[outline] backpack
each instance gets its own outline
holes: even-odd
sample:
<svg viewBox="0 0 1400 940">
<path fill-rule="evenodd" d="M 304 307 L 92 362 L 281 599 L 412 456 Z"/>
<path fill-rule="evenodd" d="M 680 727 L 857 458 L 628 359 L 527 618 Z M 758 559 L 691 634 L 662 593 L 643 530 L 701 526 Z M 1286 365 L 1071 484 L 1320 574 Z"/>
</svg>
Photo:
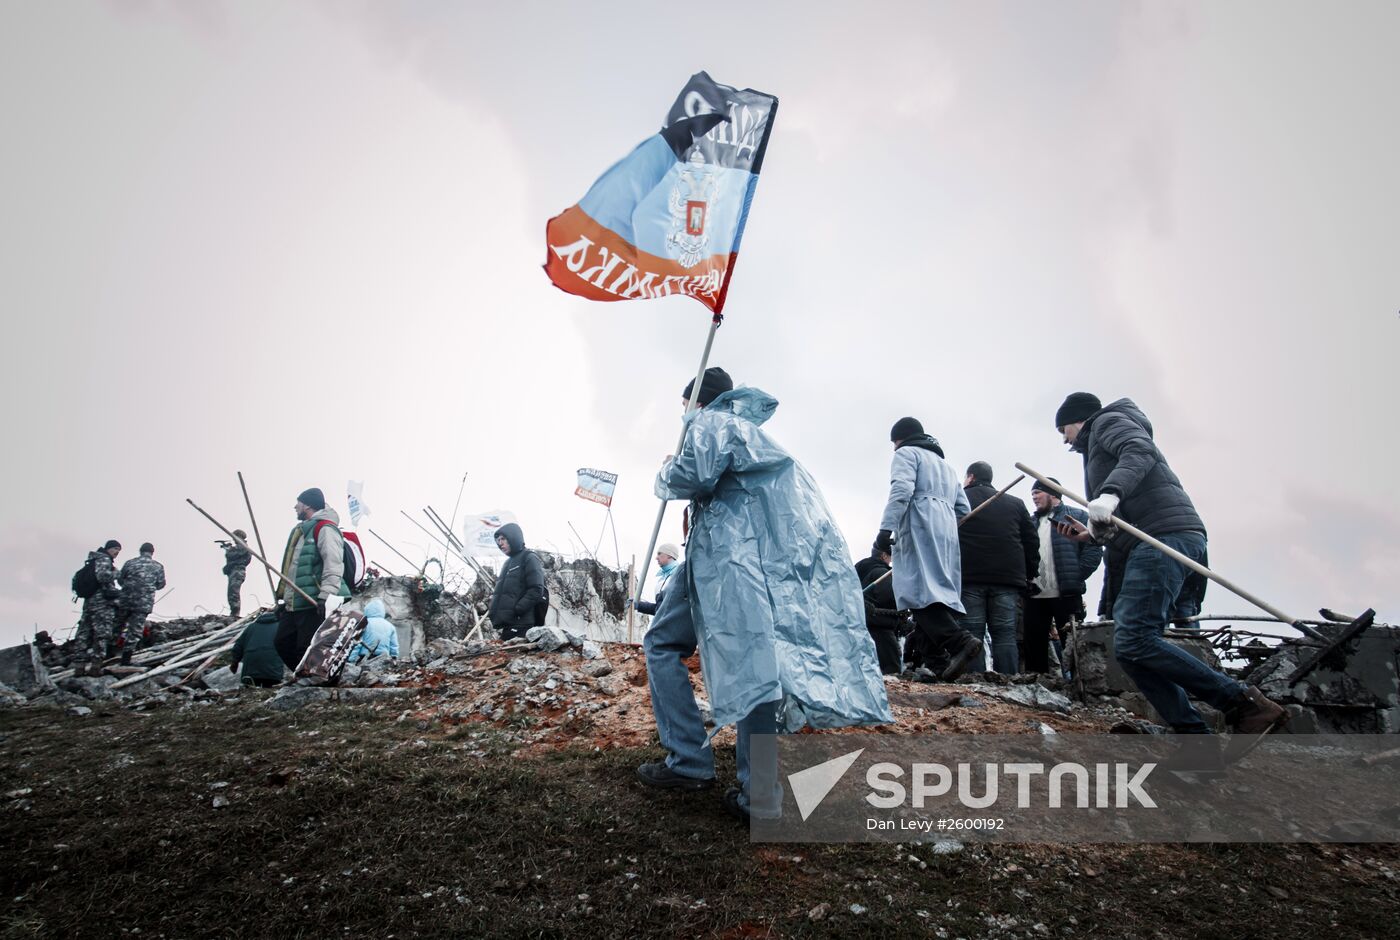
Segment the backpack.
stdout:
<svg viewBox="0 0 1400 940">
<path fill-rule="evenodd" d="M 550 596 L 547 583 L 543 584 L 543 594 L 542 599 L 534 606 L 534 622 L 535 626 L 544 626 L 548 612 Z M 527 549 L 527 553 L 535 555 L 536 559 L 540 560 L 538 554 L 531 550 Z M 543 565 L 541 560 L 541 567 L 543 572 Z"/>
<path fill-rule="evenodd" d="M 71 586 L 74 595 L 85 600 L 94 597 L 98 592 L 100 586 L 95 573 L 95 561 L 92 557 L 85 561 L 83 565 L 72 577 Z"/>
<path fill-rule="evenodd" d="M 331 525 L 341 532 L 343 543 L 343 580 L 352 592 L 362 584 L 366 569 L 363 549 L 356 533 L 344 531 L 328 520 L 324 519 L 317 521 L 311 533 L 313 543 L 318 537 L 323 525 Z"/>
</svg>

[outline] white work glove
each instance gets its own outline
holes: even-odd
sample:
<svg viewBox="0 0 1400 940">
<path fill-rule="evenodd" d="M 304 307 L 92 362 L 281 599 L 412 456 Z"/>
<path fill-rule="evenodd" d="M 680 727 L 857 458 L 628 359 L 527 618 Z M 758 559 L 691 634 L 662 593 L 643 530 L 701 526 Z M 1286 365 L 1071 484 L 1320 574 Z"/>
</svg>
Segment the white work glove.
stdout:
<svg viewBox="0 0 1400 940">
<path fill-rule="evenodd" d="M 1120 501 L 1119 496 L 1106 492 L 1088 503 L 1088 514 L 1091 522 L 1104 526 L 1110 523 L 1112 515 L 1116 510 Z"/>
</svg>

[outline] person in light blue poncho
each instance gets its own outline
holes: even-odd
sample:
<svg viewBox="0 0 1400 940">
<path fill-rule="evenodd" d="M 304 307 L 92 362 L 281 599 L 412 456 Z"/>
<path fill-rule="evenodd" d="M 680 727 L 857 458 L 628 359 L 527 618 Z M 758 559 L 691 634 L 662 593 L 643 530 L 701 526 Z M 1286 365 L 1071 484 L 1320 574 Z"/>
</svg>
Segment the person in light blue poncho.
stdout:
<svg viewBox="0 0 1400 940">
<path fill-rule="evenodd" d="M 739 818 L 780 816 L 781 796 L 774 767 L 749 767 L 750 736 L 810 725 L 819 729 L 893 722 L 872 639 L 865 625 L 863 597 L 845 542 L 812 476 L 760 428 L 777 409 L 777 399 L 755 388 L 736 388 L 723 369 L 711 368 L 704 375 L 679 453 L 665 462 L 655 481 L 659 498 L 691 500 L 686 560 L 673 575 L 644 642 L 653 708 L 662 744 L 670 752 L 665 761 L 638 767 L 638 778 L 651 787 L 698 790 L 714 785 L 714 763 L 683 660 L 698 648 L 716 728 L 736 723 L 739 787 L 725 794 L 725 806 Z M 682 393 L 688 403 L 693 382 Z"/>
<path fill-rule="evenodd" d="M 366 622 L 359 642 L 350 654 L 349 662 L 357 662 L 363 658 L 386 654 L 392 658 L 397 658 L 399 651 L 397 631 L 393 624 L 386 618 L 386 608 L 381 598 L 374 598 L 367 603 L 364 610 Z"/>
</svg>

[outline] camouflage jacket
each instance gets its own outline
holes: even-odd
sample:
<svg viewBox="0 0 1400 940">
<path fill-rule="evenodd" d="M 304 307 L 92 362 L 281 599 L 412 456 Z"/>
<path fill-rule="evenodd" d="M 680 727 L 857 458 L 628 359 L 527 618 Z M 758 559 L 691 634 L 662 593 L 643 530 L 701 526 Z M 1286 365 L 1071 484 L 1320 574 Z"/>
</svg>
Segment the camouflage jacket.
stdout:
<svg viewBox="0 0 1400 940">
<path fill-rule="evenodd" d="M 142 554 L 138 557 L 127 561 L 120 571 L 121 593 L 119 604 L 123 609 L 150 612 L 154 604 L 156 592 L 166 587 L 165 571 L 163 565 L 148 554 Z"/>
<path fill-rule="evenodd" d="M 238 569 L 246 569 L 251 561 L 251 553 L 247 549 L 236 544 L 230 544 L 224 549 L 225 559 L 224 574 L 229 574 Z"/>
<path fill-rule="evenodd" d="M 105 601 L 110 604 L 119 596 L 119 588 L 117 584 L 117 574 L 113 559 L 105 550 L 100 549 L 89 553 L 88 560 L 93 562 L 95 576 L 99 586 L 96 599 Z"/>
</svg>

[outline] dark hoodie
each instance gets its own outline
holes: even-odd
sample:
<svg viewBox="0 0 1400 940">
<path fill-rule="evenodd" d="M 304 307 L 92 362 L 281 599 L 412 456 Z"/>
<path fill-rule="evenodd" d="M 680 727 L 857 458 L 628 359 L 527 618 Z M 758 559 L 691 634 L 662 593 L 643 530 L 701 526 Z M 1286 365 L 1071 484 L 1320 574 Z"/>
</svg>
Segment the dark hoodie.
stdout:
<svg viewBox="0 0 1400 940">
<path fill-rule="evenodd" d="M 1156 536 L 1185 531 L 1206 532 L 1204 524 L 1178 478 L 1154 442 L 1152 424 L 1131 400 L 1124 398 L 1107 405 L 1087 418 L 1072 449 L 1083 453 L 1087 494 L 1091 500 L 1105 493 L 1116 494 L 1121 499 L 1116 514 L 1143 531 Z"/>
<path fill-rule="evenodd" d="M 544 598 L 545 586 L 543 568 L 540 558 L 535 552 L 526 549 L 521 528 L 517 524 L 509 523 L 498 529 L 497 536 L 506 538 L 510 549 L 507 560 L 498 577 L 489 612 L 492 623 L 503 635 L 520 636 L 530 627 L 535 626 L 535 607 Z"/>
</svg>

